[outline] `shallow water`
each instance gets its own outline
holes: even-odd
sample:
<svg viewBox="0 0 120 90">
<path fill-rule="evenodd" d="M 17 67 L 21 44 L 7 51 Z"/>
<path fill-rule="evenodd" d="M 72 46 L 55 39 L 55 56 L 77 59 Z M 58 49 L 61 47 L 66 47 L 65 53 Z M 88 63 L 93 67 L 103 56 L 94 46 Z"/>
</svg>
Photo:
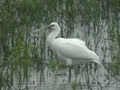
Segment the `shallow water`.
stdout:
<svg viewBox="0 0 120 90">
<path fill-rule="evenodd" d="M 83 73 L 81 72 L 76 76 L 74 72 L 74 69 L 72 69 L 72 75 L 71 82 L 69 82 L 68 77 L 69 77 L 68 68 L 64 69 L 66 70 L 61 70 L 60 72 L 60 70 L 57 72 L 52 72 L 47 66 L 44 71 L 44 74 L 40 75 L 40 72 L 36 72 L 35 70 L 31 70 L 33 71 L 29 73 L 29 81 L 17 82 L 17 80 L 15 80 L 11 90 L 15 90 L 19 88 L 21 89 L 19 90 L 27 90 L 28 87 L 28 90 L 74 90 L 74 89 L 73 88 L 73 83 L 75 83 L 75 85 L 76 89 L 75 90 L 115 90 L 120 90 L 120 84 L 119 82 L 114 84 L 113 82 L 116 82 L 114 81 L 110 82 L 107 86 L 107 81 L 103 82 L 99 82 L 94 80 L 98 80 L 94 78 L 95 74 L 93 77 L 85 71 Z M 92 81 L 89 81 L 85 78 L 88 78 L 89 75 L 92 78 L 88 79 Z M 87 81 L 89 82 L 84 82 Z M 83 74 L 80 74 L 81 73 Z"/>
</svg>

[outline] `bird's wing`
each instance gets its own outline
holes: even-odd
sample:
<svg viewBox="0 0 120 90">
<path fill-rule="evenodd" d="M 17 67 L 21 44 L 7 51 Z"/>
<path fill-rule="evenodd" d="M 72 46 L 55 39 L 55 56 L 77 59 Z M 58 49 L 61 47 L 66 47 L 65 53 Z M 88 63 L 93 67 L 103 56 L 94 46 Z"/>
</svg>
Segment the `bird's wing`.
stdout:
<svg viewBox="0 0 120 90">
<path fill-rule="evenodd" d="M 85 45 L 85 41 L 78 39 L 64 39 L 65 41 L 72 44 L 75 43 L 77 45 Z"/>
<path fill-rule="evenodd" d="M 91 59 L 96 57 L 97 55 L 86 47 L 85 43 L 76 39 L 77 40 L 73 39 L 75 40 L 71 39 L 57 39 L 54 41 L 54 45 L 53 45 L 55 50 L 57 51 L 55 52 L 58 52 L 65 57 L 71 58 L 74 59 Z"/>
</svg>

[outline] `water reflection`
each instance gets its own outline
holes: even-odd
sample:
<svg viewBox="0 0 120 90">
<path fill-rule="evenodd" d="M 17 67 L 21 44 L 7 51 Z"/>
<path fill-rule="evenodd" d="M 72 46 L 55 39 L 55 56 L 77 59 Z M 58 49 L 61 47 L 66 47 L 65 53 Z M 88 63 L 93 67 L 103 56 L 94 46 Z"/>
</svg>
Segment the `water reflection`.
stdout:
<svg viewBox="0 0 120 90">
<path fill-rule="evenodd" d="M 72 78 L 71 82 L 68 82 L 68 78 L 69 74 L 68 72 L 68 68 L 62 70 L 58 72 L 52 72 L 52 70 L 46 66 L 44 70 L 44 73 L 43 74 L 39 74 L 42 72 L 37 72 L 33 69 L 30 73 L 29 71 L 29 76 L 30 76 L 28 80 L 29 81 L 22 81 L 17 82 L 18 80 L 13 79 L 15 80 L 11 90 L 18 90 L 16 89 L 24 90 L 28 90 L 26 89 L 30 90 L 120 90 L 120 83 L 116 84 L 113 84 L 114 80 L 113 82 L 109 82 L 109 84 L 105 82 L 101 82 L 103 83 L 93 80 L 96 78 L 91 78 L 90 77 L 91 81 L 87 81 L 88 76 L 90 76 L 90 75 L 86 73 L 86 71 L 82 73 L 84 75 L 82 75 L 79 73 L 76 78 L 74 67 L 73 69 L 72 67 Z M 75 89 L 74 88 L 75 86 Z"/>
</svg>

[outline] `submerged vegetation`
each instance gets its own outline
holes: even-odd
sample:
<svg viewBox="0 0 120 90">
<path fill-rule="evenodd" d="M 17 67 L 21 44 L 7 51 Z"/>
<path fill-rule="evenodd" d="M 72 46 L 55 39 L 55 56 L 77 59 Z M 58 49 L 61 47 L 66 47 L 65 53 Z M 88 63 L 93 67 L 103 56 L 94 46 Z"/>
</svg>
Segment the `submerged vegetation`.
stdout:
<svg viewBox="0 0 120 90">
<path fill-rule="evenodd" d="M 98 45 L 99 41 L 102 37 L 100 33 L 102 32 L 106 33 L 102 30 L 106 27 L 107 27 L 107 36 L 106 40 L 103 40 L 104 43 L 108 42 L 109 43 L 109 47 L 104 45 L 100 48 L 103 52 L 103 63 L 105 63 L 109 60 L 105 61 L 106 57 L 107 49 L 109 49 L 108 51 L 110 52 L 109 57 L 111 57 L 110 63 L 108 63 L 109 69 L 113 77 L 115 76 L 119 76 L 120 74 L 120 18 L 120 0 L 1 0 L 0 3 L 0 89 L 3 88 L 8 88 L 10 89 L 13 84 L 14 79 L 15 75 L 16 77 L 19 82 L 22 81 L 27 80 L 29 79 L 29 75 L 30 69 L 31 67 L 38 71 L 42 73 L 44 72 L 44 68 L 48 60 L 46 59 L 50 59 L 49 65 L 51 69 L 52 67 L 53 72 L 55 71 L 57 66 L 66 68 L 67 67 L 63 64 L 57 64 L 56 59 L 52 52 L 49 48 L 46 48 L 46 38 L 45 34 L 41 39 L 32 38 L 31 35 L 31 31 L 34 29 L 39 28 L 43 25 L 46 25 L 53 21 L 55 21 L 59 22 L 62 27 L 61 36 L 64 37 L 71 37 L 71 35 L 75 32 L 75 27 L 79 22 L 80 23 L 82 27 L 87 27 L 87 31 L 83 30 L 86 34 L 86 38 L 90 36 L 91 32 L 94 32 L 92 34 L 95 39 L 94 44 Z M 77 83 L 72 83 L 73 88 L 75 88 L 76 84 Z M 87 45 L 90 46 L 90 41 L 87 41 Z M 92 24 L 93 30 L 91 31 L 91 22 Z M 97 39 L 97 35 L 99 36 L 99 33 L 101 37 L 98 37 L 100 39 Z M 95 50 L 97 51 L 97 46 L 95 46 Z M 104 23 L 105 21 L 105 26 L 100 23 Z"/>
</svg>

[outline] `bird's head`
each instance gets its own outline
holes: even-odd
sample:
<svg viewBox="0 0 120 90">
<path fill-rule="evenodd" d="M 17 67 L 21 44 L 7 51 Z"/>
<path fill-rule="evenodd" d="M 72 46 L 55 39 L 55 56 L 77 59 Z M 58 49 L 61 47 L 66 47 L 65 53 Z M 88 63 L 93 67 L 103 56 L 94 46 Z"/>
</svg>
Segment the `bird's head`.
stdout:
<svg viewBox="0 0 120 90">
<path fill-rule="evenodd" d="M 60 30 L 60 28 L 57 22 L 52 22 L 52 23 L 48 25 L 48 29 L 53 30 Z"/>
</svg>

